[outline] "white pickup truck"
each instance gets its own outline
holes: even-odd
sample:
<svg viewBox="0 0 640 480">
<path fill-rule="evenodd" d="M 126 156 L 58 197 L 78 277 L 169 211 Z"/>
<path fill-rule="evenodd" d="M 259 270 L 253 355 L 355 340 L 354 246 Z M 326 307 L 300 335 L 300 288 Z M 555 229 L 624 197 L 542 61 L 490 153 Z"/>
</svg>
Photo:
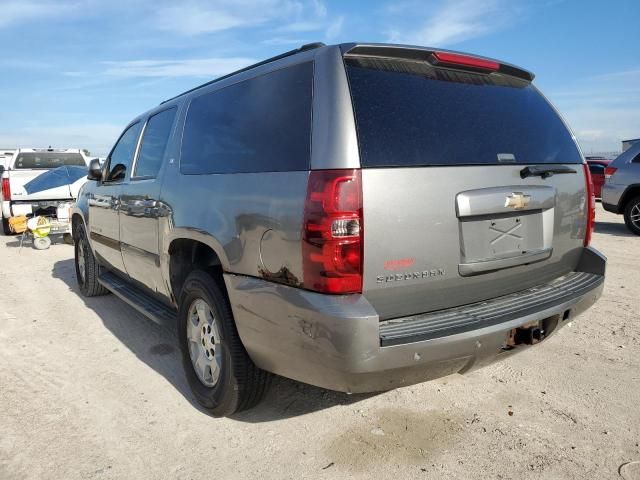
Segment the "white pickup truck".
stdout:
<svg viewBox="0 0 640 480">
<path fill-rule="evenodd" d="M 69 201 L 76 198 L 79 189 L 84 182 L 79 181 L 70 185 L 65 185 L 29 194 L 23 186 L 48 170 L 62 166 L 87 166 L 88 160 L 80 149 L 43 149 L 21 148 L 11 152 L 2 151 L 0 158 L 0 167 L 2 194 L 2 222 L 4 234 L 10 234 L 8 220 L 11 216 L 28 215 L 49 215 L 55 212 L 58 204 Z"/>
</svg>

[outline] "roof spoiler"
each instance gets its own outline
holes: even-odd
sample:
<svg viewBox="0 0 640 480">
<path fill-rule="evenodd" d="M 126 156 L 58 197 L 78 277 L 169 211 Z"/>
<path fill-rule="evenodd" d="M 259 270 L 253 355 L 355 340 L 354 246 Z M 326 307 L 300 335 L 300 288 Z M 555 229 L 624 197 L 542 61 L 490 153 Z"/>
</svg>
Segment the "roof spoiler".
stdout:
<svg viewBox="0 0 640 480">
<path fill-rule="evenodd" d="M 474 71 L 481 73 L 489 73 L 496 72 L 520 78 L 530 82 L 534 79 L 535 75 L 531 72 L 507 63 L 484 57 L 464 53 L 438 49 L 404 46 L 382 45 L 363 45 L 352 44 L 343 46 L 343 53 L 344 57 L 354 56 L 363 57 L 394 58 L 420 62 L 426 62 L 434 66 L 460 69 Z"/>
</svg>

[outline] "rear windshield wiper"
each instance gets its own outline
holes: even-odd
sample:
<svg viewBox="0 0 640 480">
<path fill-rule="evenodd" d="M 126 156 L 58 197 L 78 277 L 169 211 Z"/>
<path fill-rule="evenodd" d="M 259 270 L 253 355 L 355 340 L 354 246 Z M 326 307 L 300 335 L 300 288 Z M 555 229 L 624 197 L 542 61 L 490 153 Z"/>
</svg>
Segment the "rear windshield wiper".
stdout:
<svg viewBox="0 0 640 480">
<path fill-rule="evenodd" d="M 556 174 L 573 174 L 577 173 L 575 170 L 569 167 L 558 165 L 552 166 L 528 166 L 524 168 L 520 171 L 520 175 L 522 179 L 532 176 L 539 176 L 544 179 L 545 179 Z"/>
</svg>

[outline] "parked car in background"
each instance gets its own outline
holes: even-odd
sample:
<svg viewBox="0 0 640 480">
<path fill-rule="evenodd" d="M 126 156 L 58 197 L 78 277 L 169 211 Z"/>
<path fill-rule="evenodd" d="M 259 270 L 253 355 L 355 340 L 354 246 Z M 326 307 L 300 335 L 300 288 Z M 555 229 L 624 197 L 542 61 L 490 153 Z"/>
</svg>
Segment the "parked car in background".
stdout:
<svg viewBox="0 0 640 480">
<path fill-rule="evenodd" d="M 602 203 L 605 210 L 618 214 L 624 215 L 625 223 L 628 229 L 636 235 L 640 235 L 640 142 L 633 144 L 608 165 L 605 169 L 605 183 L 602 189 Z"/>
<path fill-rule="evenodd" d="M 601 192 L 605 179 L 605 169 L 612 161 L 603 157 L 586 156 L 585 158 L 589 167 L 594 188 L 594 192 L 595 198 L 600 199 L 601 197 Z"/>
<path fill-rule="evenodd" d="M 28 215 L 46 215 L 55 214 L 57 208 L 60 203 L 68 202 L 77 196 L 77 192 L 72 189 L 67 185 L 30 194 L 25 190 L 24 186 L 43 173 L 61 166 L 87 166 L 87 161 L 82 151 L 78 149 L 43 149 L 21 148 L 12 152 L 11 156 L 6 158 L 4 165 L 0 166 L 1 173 L 2 201 L 2 226 L 5 234 L 11 234 L 8 219 L 13 216 Z"/>
<path fill-rule="evenodd" d="M 87 297 L 112 292 L 154 320 L 176 324 L 184 370 L 196 399 L 215 416 L 228 415 L 255 405 L 264 394 L 271 373 L 342 392 L 382 391 L 480 367 L 549 337 L 596 302 L 603 289 L 606 259 L 590 246 L 595 213 L 588 168 L 563 120 L 532 84 L 533 74 L 513 65 L 476 56 L 416 47 L 352 43 L 339 45 L 311 44 L 220 78 L 168 100 L 130 121 L 102 166 L 94 159 L 73 213 L 76 273 L 80 292 Z"/>
</svg>

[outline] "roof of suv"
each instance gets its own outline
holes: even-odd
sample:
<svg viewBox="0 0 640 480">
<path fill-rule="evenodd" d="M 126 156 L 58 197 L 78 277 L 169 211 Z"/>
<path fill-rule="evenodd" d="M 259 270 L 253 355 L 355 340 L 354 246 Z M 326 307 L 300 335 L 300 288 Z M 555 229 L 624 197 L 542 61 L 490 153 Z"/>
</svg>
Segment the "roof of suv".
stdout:
<svg viewBox="0 0 640 480">
<path fill-rule="evenodd" d="M 530 82 L 535 78 L 533 73 L 520 67 L 495 59 L 462 52 L 436 48 L 396 44 L 351 42 L 328 46 L 321 42 L 313 42 L 283 53 L 219 77 L 181 93 L 162 102 L 161 105 L 212 84 L 263 65 L 312 50 L 327 48 L 340 48 L 343 55 L 351 55 L 399 58 L 416 61 L 434 62 L 433 54 L 449 54 L 459 58 L 495 64 L 494 71 L 505 74 L 519 77 Z M 451 62 L 441 62 L 445 66 Z M 470 63 L 465 66 L 475 68 Z"/>
</svg>

